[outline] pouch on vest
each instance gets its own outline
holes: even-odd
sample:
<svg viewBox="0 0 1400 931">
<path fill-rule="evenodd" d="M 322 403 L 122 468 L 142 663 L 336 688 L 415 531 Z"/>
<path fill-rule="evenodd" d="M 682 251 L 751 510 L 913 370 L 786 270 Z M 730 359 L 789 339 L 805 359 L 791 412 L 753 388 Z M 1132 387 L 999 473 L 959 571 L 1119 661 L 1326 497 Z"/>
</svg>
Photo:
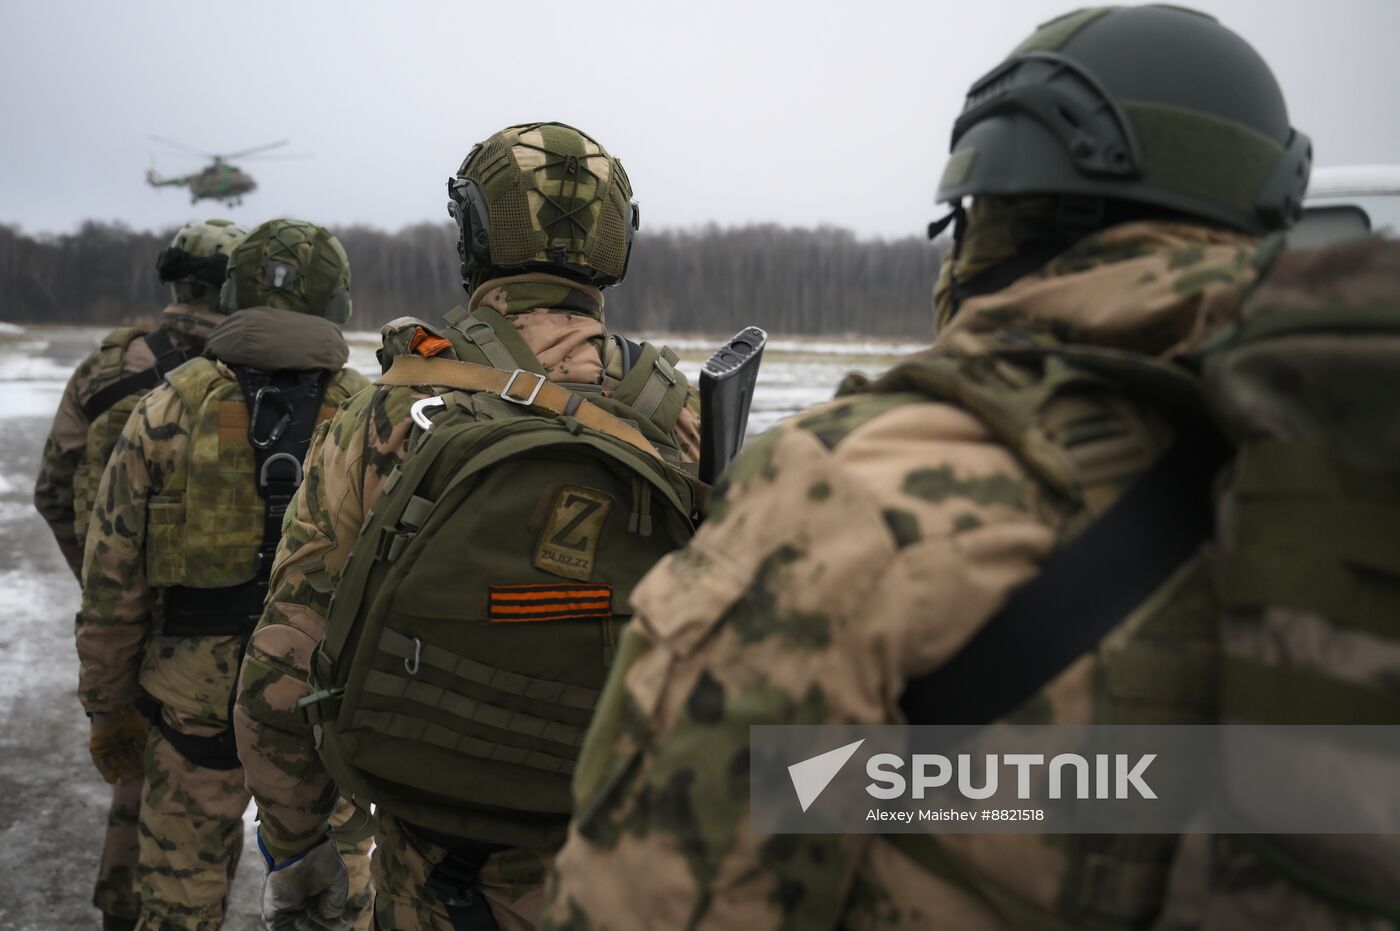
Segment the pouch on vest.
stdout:
<svg viewBox="0 0 1400 931">
<path fill-rule="evenodd" d="M 513 846 L 550 846 L 562 842 L 571 806 L 570 776 L 623 626 L 630 616 L 631 589 L 656 561 L 691 537 L 692 484 L 657 454 L 564 416 L 551 416 L 524 405 L 538 376 L 520 371 L 502 392 L 459 390 L 415 403 L 416 429 L 410 453 L 387 479 L 335 590 L 325 637 L 311 663 L 312 694 L 301 702 L 301 712 L 315 728 L 322 757 L 342 792 L 402 819 L 449 834 Z"/>
</svg>

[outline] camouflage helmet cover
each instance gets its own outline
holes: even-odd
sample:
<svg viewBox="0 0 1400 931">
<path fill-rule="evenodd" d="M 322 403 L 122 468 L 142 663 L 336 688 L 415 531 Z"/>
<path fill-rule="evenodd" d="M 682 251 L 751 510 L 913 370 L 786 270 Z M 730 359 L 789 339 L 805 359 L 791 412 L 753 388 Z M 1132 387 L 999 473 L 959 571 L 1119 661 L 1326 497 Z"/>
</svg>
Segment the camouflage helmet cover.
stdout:
<svg viewBox="0 0 1400 931">
<path fill-rule="evenodd" d="M 472 149 L 453 178 L 448 180 L 449 214 L 457 221 L 464 282 L 478 281 L 496 270 L 536 267 L 580 278 L 601 288 L 623 279 L 638 216 L 629 180 L 620 162 L 590 136 L 565 124 L 550 122 L 516 125 L 496 133 Z"/>
<path fill-rule="evenodd" d="M 351 318 L 350 273 L 347 255 L 340 241 L 326 229 L 310 222 L 290 219 L 275 219 L 255 227 L 233 253 L 220 303 L 227 313 L 255 306 L 265 306 L 325 317 L 340 326 Z"/>
<path fill-rule="evenodd" d="M 212 303 L 225 279 L 229 257 L 246 235 L 246 231 L 229 220 L 212 219 L 188 223 L 177 231 L 167 247 L 158 254 L 156 266 L 161 281 L 172 284 L 172 293 L 175 300 Z"/>
<path fill-rule="evenodd" d="M 1248 43 L 1208 15 L 1171 5 L 1084 8 L 1043 24 L 1000 65 L 973 84 L 952 134 L 951 155 L 939 185 L 938 200 L 956 202 L 968 195 L 1057 194 L 1145 204 L 1258 234 L 1290 225 L 1298 217 L 1312 162 L 1309 138 L 1290 127 L 1284 96 L 1268 65 Z"/>
</svg>

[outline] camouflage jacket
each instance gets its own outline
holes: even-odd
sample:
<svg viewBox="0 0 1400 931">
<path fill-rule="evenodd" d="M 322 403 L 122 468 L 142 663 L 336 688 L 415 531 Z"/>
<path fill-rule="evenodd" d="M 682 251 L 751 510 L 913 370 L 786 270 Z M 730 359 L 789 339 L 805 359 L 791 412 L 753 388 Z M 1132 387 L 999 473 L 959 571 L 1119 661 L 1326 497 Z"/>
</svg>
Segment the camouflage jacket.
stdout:
<svg viewBox="0 0 1400 931">
<path fill-rule="evenodd" d="M 214 728 L 227 723 L 229 697 L 234 683 L 242 641 L 240 636 L 164 637 L 159 634 L 162 617 L 160 590 L 147 581 L 150 502 L 192 455 L 190 438 L 195 416 L 168 381 L 144 396 L 131 416 L 104 471 L 88 531 L 84 556 L 83 599 L 76 623 L 76 638 L 80 667 L 79 698 L 89 713 L 121 711 L 132 706 L 140 687 L 157 694 L 168 710 L 195 724 Z M 369 384 L 360 373 L 344 368 L 334 380 L 352 392 Z M 217 374 L 209 391 L 236 380 L 226 363 L 214 359 Z M 324 358 L 325 349 L 306 350 L 309 358 Z M 212 364 L 201 358 L 186 365 Z"/>
<path fill-rule="evenodd" d="M 412 425 L 410 406 L 426 394 L 413 388 L 383 386 L 354 397 L 315 437 L 307 459 L 306 480 L 295 500 L 273 570 L 268 604 L 246 654 L 234 717 L 240 756 L 260 812 L 262 838 L 275 857 L 292 856 L 320 837 L 336 796 L 335 787 L 321 765 L 310 730 L 296 718 L 296 701 L 306 694 L 310 653 L 324 636 L 330 594 L 388 474 L 404 457 Z M 615 345 L 605 334 L 600 291 L 546 275 L 525 275 L 485 282 L 472 296 L 469 309 L 485 304 L 508 318 L 555 382 L 601 384 L 607 394 Z M 384 327 L 385 351 L 391 356 L 412 351 L 432 355 L 447 345 L 426 325 L 405 317 Z M 687 408 L 674 432 L 683 457 L 698 458 L 698 414 Z"/>
<path fill-rule="evenodd" d="M 86 521 L 88 514 L 75 515 L 74 482 L 87 450 L 89 421 L 82 408 L 98 391 L 121 378 L 150 368 L 155 360 L 144 340 L 136 338 L 129 343 L 122 357 L 119 371 L 105 374 L 100 350 L 92 353 L 75 369 L 66 386 L 43 450 L 41 467 L 34 491 L 35 506 L 48 525 L 75 577 L 81 578 L 83 552 L 75 528 L 78 521 Z M 176 346 L 194 353 L 201 351 L 207 334 L 224 318 L 221 314 L 197 305 L 173 304 L 163 310 L 159 324 L 170 336 Z"/>
<path fill-rule="evenodd" d="M 952 402 L 858 392 L 791 419 L 751 444 L 728 471 L 715 510 L 688 547 L 662 561 L 633 594 L 634 615 L 575 777 L 576 816 L 558 860 L 545 926 L 557 929 L 740 928 L 1003 928 L 1004 922 L 965 889 L 924 870 L 883 835 L 762 836 L 749 829 L 748 727 L 759 724 L 889 724 L 903 721 L 898 702 L 906 683 L 949 658 L 1086 518 L 1043 485 L 972 415 Z M 1173 356 L 1223 322 L 1254 276 L 1252 239 L 1189 225 L 1131 224 L 1095 236 L 1001 292 L 967 300 L 939 343 L 1009 328 L 1052 333 L 1061 340 Z M 1064 846 L 1051 836 L 941 835 L 952 856 L 981 880 L 1041 908 L 1054 908 L 1070 867 Z M 1096 715 L 1097 657 L 1089 654 L 1071 666 L 1030 704 L 1040 722 L 1090 723 Z M 1141 438 L 1136 454 L 1104 473 L 1087 499 L 1091 511 L 1102 510 L 1169 442 L 1169 429 L 1151 411 L 1126 402 L 1119 414 Z"/>
</svg>

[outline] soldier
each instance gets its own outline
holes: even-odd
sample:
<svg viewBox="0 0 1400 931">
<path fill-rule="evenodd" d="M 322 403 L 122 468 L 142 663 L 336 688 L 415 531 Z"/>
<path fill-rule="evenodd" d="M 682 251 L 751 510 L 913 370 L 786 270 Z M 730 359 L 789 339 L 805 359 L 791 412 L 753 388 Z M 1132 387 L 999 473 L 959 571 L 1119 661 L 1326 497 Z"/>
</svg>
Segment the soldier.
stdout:
<svg viewBox="0 0 1400 931">
<path fill-rule="evenodd" d="M 140 327 L 122 327 L 105 336 L 99 348 L 78 366 L 66 387 L 46 443 L 34 495 L 35 506 L 47 522 L 75 577 L 81 578 L 83 541 L 101 473 L 136 402 L 170 371 L 201 353 L 209 332 L 224 318 L 216 308 L 229 255 L 246 233 L 226 219 L 186 224 L 159 255 L 156 264 L 160 280 L 169 283 L 172 303 L 162 312 L 159 326 L 149 332 Z M 133 765 L 106 778 L 113 783 L 113 795 L 93 902 L 103 913 L 106 930 L 133 927 L 140 908 L 132 883 L 137 861 L 137 819 L 141 791 L 139 759 Z M 134 714 L 121 725 L 138 733 L 143 726 Z M 116 721 L 102 721 L 103 726 L 118 725 Z"/>
<path fill-rule="evenodd" d="M 558 929 L 741 928 L 1149 928 L 1160 916 L 1176 839 L 1168 836 L 924 835 L 762 835 L 749 826 L 749 726 L 775 724 L 898 724 L 910 718 L 957 724 L 989 723 L 1012 711 L 1020 723 L 1205 723 L 1219 720 L 1217 608 L 1199 542 L 1181 551 L 1128 622 L 1039 679 L 1017 681 L 1000 665 L 957 666 L 965 686 L 939 707 L 901 701 L 911 683 L 943 683 L 975 632 L 1007 629 L 1002 606 L 1139 480 L 1175 481 L 1173 435 L 1188 454 L 1209 430 L 1178 431 L 1163 387 L 1188 378 L 1176 364 L 1236 320 L 1242 299 L 1279 254 L 1280 238 L 1259 239 L 1295 220 L 1309 172 L 1310 144 L 1290 127 L 1281 89 L 1254 49 L 1208 16 L 1170 6 L 1083 9 L 1046 23 L 968 93 L 938 197 L 954 204 L 955 244 L 934 290 L 939 334 L 933 347 L 871 385 L 853 379 L 835 401 L 793 418 L 750 445 L 722 479 L 710 517 L 687 548 L 665 559 L 634 591 L 635 614 L 576 770 L 576 817 L 556 862 L 544 927 Z M 1194 890 L 1237 896 L 1241 904 L 1197 908 L 1171 927 L 1371 927 L 1379 904 L 1396 889 L 1394 851 L 1315 884 L 1348 904 L 1339 910 L 1286 894 L 1287 875 L 1231 850 L 1220 869 L 1196 868 Z M 1394 706 L 1395 629 L 1372 603 L 1366 661 L 1344 669 L 1320 642 L 1316 620 L 1282 613 L 1249 631 L 1254 695 L 1274 695 L 1296 648 L 1317 665 L 1294 681 L 1371 677 L 1317 694 L 1356 696 Z M 1322 542 L 1299 564 L 1274 524 L 1252 539 L 1256 570 L 1284 557 L 1306 589 L 1321 570 Z M 1059 602 L 1042 606 L 1042 641 L 1077 636 L 1078 613 Z M 1304 383 L 1282 370 L 1252 384 L 1253 402 Z M 1119 584 L 1090 566 L 1089 593 Z M 1393 548 L 1361 563 L 1394 566 Z M 1012 698 L 983 720 L 974 709 Z M 1210 504 L 1203 481 L 1192 504 Z"/>
<path fill-rule="evenodd" d="M 622 165 L 586 134 L 554 122 L 505 128 L 474 148 L 448 186 L 469 306 L 447 313 L 442 329 L 407 317 L 384 327 L 384 381 L 343 408 L 312 444 L 307 477 L 274 568 L 271 597 L 245 657 L 235 717 L 238 745 L 260 813 L 259 835 L 271 867 L 264 902 L 270 926 L 304 914 L 340 873 L 332 851 L 322 844 L 335 787 L 377 807 L 378 829 L 373 864 L 376 924 L 382 929 L 529 928 L 538 911 L 547 863 L 562 839 L 569 812 L 568 773 L 607 667 L 627 588 L 662 554 L 690 535 L 691 487 L 682 463 L 698 459 L 695 402 L 671 350 L 631 343 L 605 328 L 602 289 L 623 279 L 637 218 Z M 461 507 L 441 513 L 448 486 L 468 492 Z"/>
<path fill-rule="evenodd" d="M 257 227 L 233 252 L 219 305 L 226 318 L 209 333 L 205 354 L 176 369 L 135 406 L 101 479 L 86 542 L 83 604 L 77 620 L 81 702 L 93 719 L 93 759 L 105 776 L 118 775 L 143 758 L 145 781 L 140 807 L 140 929 L 210 931 L 222 923 L 228 887 L 241 849 L 242 815 L 250 800 L 233 745 L 230 715 L 238 665 L 267 592 L 267 579 L 286 507 L 301 478 L 301 463 L 314 426 L 368 382 L 345 365 L 349 351 L 339 329 L 350 314 L 348 262 L 339 241 L 323 228 L 302 221 L 276 220 Z M 359 851 L 361 885 L 353 906 L 367 904 L 367 861 Z M 149 736 L 128 723 L 138 706 L 152 723 Z"/>
</svg>

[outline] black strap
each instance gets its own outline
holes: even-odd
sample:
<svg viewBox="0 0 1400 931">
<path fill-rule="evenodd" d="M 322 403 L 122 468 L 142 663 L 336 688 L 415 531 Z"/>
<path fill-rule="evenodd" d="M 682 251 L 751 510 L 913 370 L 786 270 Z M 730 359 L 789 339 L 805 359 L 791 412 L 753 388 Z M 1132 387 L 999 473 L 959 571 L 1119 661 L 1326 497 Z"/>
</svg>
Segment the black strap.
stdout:
<svg viewBox="0 0 1400 931">
<path fill-rule="evenodd" d="M 909 683 L 899 703 L 911 724 L 984 726 L 1014 711 L 1096 644 L 1154 592 L 1213 534 L 1212 480 L 1228 454 L 1220 439 L 1199 429 L 1196 435 L 1182 438 L 1072 542 L 1048 557 L 1037 576 L 1024 586 L 945 664 Z"/>
<path fill-rule="evenodd" d="M 172 586 L 164 590 L 162 634 L 170 636 L 223 636 L 247 634 L 255 627 L 261 615 L 268 590 L 268 575 L 260 564 L 258 576 L 237 586 L 212 589 L 201 589 L 182 586 Z"/>
<path fill-rule="evenodd" d="M 620 334 L 614 333 L 613 337 L 616 341 L 620 351 L 621 373 L 624 378 L 629 374 L 635 362 L 643 352 L 643 346 Z"/>
<path fill-rule="evenodd" d="M 258 556 L 258 576 L 264 578 L 270 573 L 286 511 L 302 479 L 302 467 L 332 373 L 324 370 L 266 372 L 244 366 L 231 366 L 243 392 L 249 411 L 248 440 L 254 451 L 256 470 L 256 490 L 265 502 L 264 536 Z"/>
<path fill-rule="evenodd" d="M 153 367 L 125 376 L 97 391 L 80 406 L 85 416 L 90 423 L 128 396 L 139 392 L 144 393 L 159 385 L 167 373 L 194 357 L 198 353 L 174 345 L 165 329 L 158 329 L 143 338 L 155 357 L 155 363 Z"/>
<path fill-rule="evenodd" d="M 161 705 L 154 697 L 143 691 L 138 695 L 135 706 L 151 725 L 157 728 L 165 740 L 185 759 L 194 765 L 209 769 L 224 771 L 238 768 L 241 764 L 236 751 L 235 736 L 232 726 L 218 734 L 210 736 L 197 736 L 186 734 L 176 729 L 167 722 L 161 713 Z"/>
<path fill-rule="evenodd" d="M 405 830 L 448 850 L 448 855 L 431 870 L 424 887 L 440 900 L 455 931 L 499 931 L 499 926 L 481 890 L 480 871 L 490 854 L 507 848 L 501 845 L 444 834 L 416 825 L 404 824 Z"/>
</svg>

